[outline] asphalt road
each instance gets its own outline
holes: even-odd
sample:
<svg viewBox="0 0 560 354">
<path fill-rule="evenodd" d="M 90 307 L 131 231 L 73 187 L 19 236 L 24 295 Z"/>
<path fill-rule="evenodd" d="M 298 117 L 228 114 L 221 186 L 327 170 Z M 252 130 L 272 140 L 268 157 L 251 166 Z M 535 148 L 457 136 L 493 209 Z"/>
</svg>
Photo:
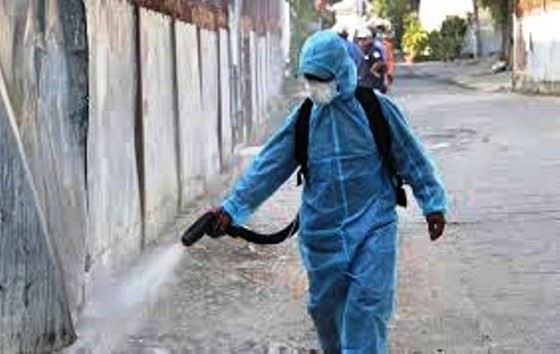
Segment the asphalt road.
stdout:
<svg viewBox="0 0 560 354">
<path fill-rule="evenodd" d="M 459 90 L 424 79 L 403 81 L 398 93 L 411 115 L 411 122 L 438 159 L 451 200 L 450 223 L 445 240 L 431 245 L 423 234 L 420 219 L 408 213 L 403 218 L 400 276 L 399 311 L 393 333 L 393 348 L 401 350 L 438 351 L 547 352 L 560 351 L 560 239 L 560 183 L 560 100 L 556 98 L 530 97 L 504 94 L 485 94 Z"/>
<path fill-rule="evenodd" d="M 392 352 L 426 353 L 437 352 L 549 352 L 560 351 L 560 168 L 560 99 L 464 91 L 432 78 L 400 78 L 394 92 L 410 116 L 410 123 L 436 158 L 449 193 L 450 205 L 449 223 L 444 240 L 431 243 L 416 205 L 401 214 L 398 309 L 392 330 Z M 150 302 L 126 314 L 123 324 L 107 346 L 100 345 L 108 335 L 99 325 L 94 342 L 99 345 L 82 346 L 81 352 L 166 353 L 170 352 L 271 353 L 294 349 L 310 350 L 317 347 L 313 327 L 305 311 L 306 278 L 301 268 L 295 240 L 275 247 L 251 247 L 231 239 L 215 240 L 207 239 L 186 252 L 174 268 L 172 277 Z M 256 214 L 253 226 L 261 230 L 276 230 L 289 222 L 297 210 L 299 191 L 291 181 Z M 115 322 L 114 315 L 96 319 L 97 323 Z"/>
</svg>

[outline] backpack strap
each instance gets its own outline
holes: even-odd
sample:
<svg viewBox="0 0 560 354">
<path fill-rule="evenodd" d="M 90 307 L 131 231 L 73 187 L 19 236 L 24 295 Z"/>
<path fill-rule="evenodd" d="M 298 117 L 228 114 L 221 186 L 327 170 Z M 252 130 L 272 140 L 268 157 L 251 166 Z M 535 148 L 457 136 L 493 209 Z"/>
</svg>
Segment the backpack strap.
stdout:
<svg viewBox="0 0 560 354">
<path fill-rule="evenodd" d="M 297 177 L 297 182 L 298 186 L 302 184 L 305 177 L 307 177 L 308 169 L 308 157 L 309 135 L 309 128 L 311 112 L 313 105 L 311 98 L 307 98 L 302 104 L 297 113 L 295 128 L 295 158 L 299 166 L 300 166 Z"/>
<path fill-rule="evenodd" d="M 364 110 L 366 114 L 371 132 L 385 167 L 389 173 L 393 182 L 395 188 L 397 204 L 403 207 L 407 207 L 407 200 L 406 193 L 403 187 L 403 179 L 396 169 L 394 160 L 391 153 L 391 145 L 392 141 L 390 128 L 387 119 L 383 113 L 378 97 L 372 89 L 359 87 L 355 90 L 355 96 Z"/>
<path fill-rule="evenodd" d="M 366 114 L 371 132 L 384 165 L 388 172 L 392 180 L 395 189 L 397 205 L 407 207 L 407 200 L 406 193 L 403 187 L 403 178 L 397 171 L 391 153 L 391 137 L 390 128 L 381 108 L 379 100 L 377 96 L 372 89 L 359 87 L 355 90 L 355 96 L 364 110 Z M 308 163 L 309 129 L 311 112 L 313 105 L 311 99 L 307 98 L 300 107 L 297 113 L 295 128 L 295 159 L 300 167 L 297 174 L 297 182 L 298 186 L 302 184 L 308 173 Z"/>
</svg>

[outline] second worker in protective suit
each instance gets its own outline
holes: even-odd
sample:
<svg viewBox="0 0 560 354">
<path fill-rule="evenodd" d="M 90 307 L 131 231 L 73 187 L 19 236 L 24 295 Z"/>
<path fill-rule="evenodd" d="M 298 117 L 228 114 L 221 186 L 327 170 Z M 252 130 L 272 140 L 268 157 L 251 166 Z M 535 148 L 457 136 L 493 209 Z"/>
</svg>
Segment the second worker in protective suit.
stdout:
<svg viewBox="0 0 560 354">
<path fill-rule="evenodd" d="M 300 54 L 299 71 L 305 78 L 310 97 L 313 101 L 309 127 L 308 168 L 301 201 L 299 241 L 301 256 L 310 281 L 308 309 L 317 329 L 321 347 L 327 353 L 386 353 L 388 325 L 393 311 L 396 281 L 397 241 L 397 221 L 395 192 L 371 133 L 366 115 L 354 95 L 357 84 L 356 68 L 335 31 L 319 31 L 307 39 Z M 229 223 L 243 224 L 252 213 L 293 174 L 298 166 L 295 157 L 295 121 L 298 116 L 296 108 L 287 118 L 283 127 L 272 136 L 217 211 L 223 227 Z M 446 200 L 444 189 L 431 160 L 393 100 L 381 94 L 377 94 L 392 135 L 391 153 L 399 172 L 410 186 L 426 218 L 432 241 L 441 236 L 445 223 Z"/>
</svg>

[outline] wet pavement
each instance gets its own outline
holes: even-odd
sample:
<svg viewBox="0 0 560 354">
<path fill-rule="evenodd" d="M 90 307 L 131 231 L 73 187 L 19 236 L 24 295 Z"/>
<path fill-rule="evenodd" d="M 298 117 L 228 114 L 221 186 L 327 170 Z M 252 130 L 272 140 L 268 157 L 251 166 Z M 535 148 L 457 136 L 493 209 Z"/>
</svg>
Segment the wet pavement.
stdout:
<svg viewBox="0 0 560 354">
<path fill-rule="evenodd" d="M 431 244 L 416 205 L 401 213 L 398 312 L 392 327 L 392 352 L 428 353 L 437 352 L 552 352 L 560 350 L 560 233 L 560 116 L 560 99 L 528 97 L 506 94 L 488 94 L 465 91 L 430 78 L 399 80 L 395 92 L 410 114 L 410 122 L 437 159 L 449 192 L 451 213 L 445 239 Z M 306 277 L 301 267 L 295 238 L 278 246 L 250 246 L 237 240 L 224 238 L 219 240 L 205 239 L 183 254 L 168 280 L 153 299 L 126 315 L 126 323 L 119 327 L 119 336 L 110 346 L 82 348 L 81 352 L 161 353 L 180 352 L 207 353 L 262 353 L 308 351 L 317 347 L 313 326 L 305 311 Z M 276 230 L 286 225 L 297 212 L 299 192 L 292 180 L 257 212 L 251 226 L 262 231 Z M 98 333 L 99 342 L 103 342 L 104 334 Z"/>
</svg>

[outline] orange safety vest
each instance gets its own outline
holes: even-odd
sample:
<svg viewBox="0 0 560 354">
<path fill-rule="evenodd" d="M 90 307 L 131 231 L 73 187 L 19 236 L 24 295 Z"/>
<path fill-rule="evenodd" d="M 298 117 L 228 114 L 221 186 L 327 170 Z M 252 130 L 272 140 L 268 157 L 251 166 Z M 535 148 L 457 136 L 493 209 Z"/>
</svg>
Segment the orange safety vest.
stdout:
<svg viewBox="0 0 560 354">
<path fill-rule="evenodd" d="M 386 60 L 387 74 L 394 76 L 395 68 L 394 46 L 391 40 L 387 38 L 383 38 L 383 44 L 385 51 L 386 56 Z"/>
</svg>

